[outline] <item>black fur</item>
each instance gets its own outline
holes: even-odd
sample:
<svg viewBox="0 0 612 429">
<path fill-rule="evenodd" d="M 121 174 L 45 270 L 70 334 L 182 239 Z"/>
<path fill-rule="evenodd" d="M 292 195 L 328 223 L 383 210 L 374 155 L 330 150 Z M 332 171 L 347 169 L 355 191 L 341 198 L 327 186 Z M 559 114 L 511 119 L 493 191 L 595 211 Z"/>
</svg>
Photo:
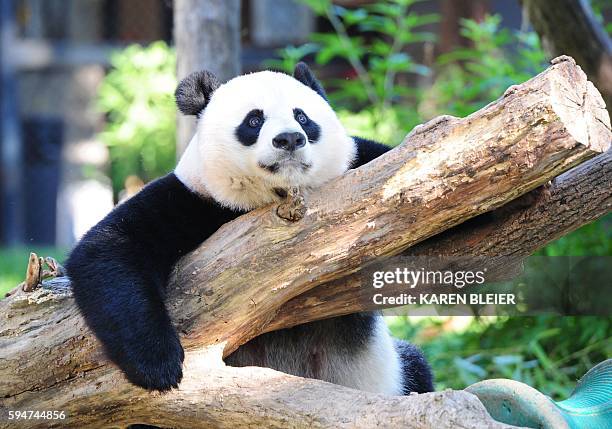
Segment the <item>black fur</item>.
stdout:
<svg viewBox="0 0 612 429">
<path fill-rule="evenodd" d="M 417 347 L 407 342 L 395 338 L 395 347 L 399 354 L 402 365 L 404 395 L 408 395 L 412 392 L 425 393 L 434 391 L 432 371 L 423 354 Z"/>
<path fill-rule="evenodd" d="M 256 143 L 258 138 L 265 119 L 263 111 L 258 109 L 254 109 L 249 112 L 238 126 L 235 131 L 235 135 L 238 140 L 245 146 L 251 146 Z M 258 126 L 251 126 L 250 121 L 254 118 L 259 118 L 260 121 Z"/>
<path fill-rule="evenodd" d="M 300 82 L 313 90 L 317 93 L 323 98 L 328 101 L 326 94 L 321 84 L 316 78 L 306 63 L 300 62 L 295 66 L 293 77 Z"/>
<path fill-rule="evenodd" d="M 204 109 L 209 102 L 213 92 L 220 86 L 220 82 L 214 74 L 204 70 L 192 73 L 180 82 L 175 92 L 175 97 L 176 103 L 180 111 L 184 114 L 198 116 Z"/>
<path fill-rule="evenodd" d="M 258 165 L 260 168 L 264 169 L 273 174 L 278 172 L 279 168 L 280 167 L 278 163 L 269 164 L 266 164 L 259 162 Z"/>
<path fill-rule="evenodd" d="M 370 140 L 354 136 L 353 138 L 357 146 L 357 155 L 350 168 L 357 168 L 364 165 L 388 151 L 392 149 L 392 148 L 383 144 Z"/>
<path fill-rule="evenodd" d="M 357 313 L 334 318 L 307 323 L 293 327 L 263 334 L 251 340 L 225 359 L 226 363 L 233 366 L 257 366 L 270 368 L 291 373 L 297 376 L 319 378 L 315 355 L 324 356 L 327 350 L 332 349 L 339 353 L 350 355 L 358 354 L 368 343 L 372 335 L 375 325 L 375 319 L 373 313 Z M 295 372 L 287 368 L 288 363 Z"/>
<path fill-rule="evenodd" d="M 314 121 L 301 109 L 295 108 L 293 111 L 295 119 L 305 132 L 309 142 L 313 144 L 317 142 L 320 136 L 320 126 Z M 298 115 L 303 115 L 307 120 L 304 124 L 298 121 Z"/>
<path fill-rule="evenodd" d="M 223 208 L 212 200 L 203 198 L 190 191 L 171 173 L 151 183 L 140 192 L 117 207 L 85 235 L 71 253 L 66 265 L 77 303 L 88 324 L 102 343 L 109 358 L 121 368 L 132 383 L 148 389 L 164 391 L 177 386 L 182 377 L 183 349 L 165 308 L 163 300 L 168 277 L 172 267 L 179 257 L 191 251 L 224 224 L 239 216 L 241 212 Z"/>
</svg>

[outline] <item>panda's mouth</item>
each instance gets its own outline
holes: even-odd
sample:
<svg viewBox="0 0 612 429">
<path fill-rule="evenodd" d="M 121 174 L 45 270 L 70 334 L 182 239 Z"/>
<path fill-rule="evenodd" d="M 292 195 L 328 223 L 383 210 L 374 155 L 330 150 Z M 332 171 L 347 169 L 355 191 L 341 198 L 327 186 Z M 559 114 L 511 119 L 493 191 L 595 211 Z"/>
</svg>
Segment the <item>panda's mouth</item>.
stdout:
<svg viewBox="0 0 612 429">
<path fill-rule="evenodd" d="M 259 167 L 273 174 L 280 172 L 281 170 L 290 169 L 298 169 L 304 172 L 311 168 L 312 164 L 293 158 L 288 158 L 280 161 L 275 162 L 268 164 L 261 162 L 258 163 Z"/>
</svg>

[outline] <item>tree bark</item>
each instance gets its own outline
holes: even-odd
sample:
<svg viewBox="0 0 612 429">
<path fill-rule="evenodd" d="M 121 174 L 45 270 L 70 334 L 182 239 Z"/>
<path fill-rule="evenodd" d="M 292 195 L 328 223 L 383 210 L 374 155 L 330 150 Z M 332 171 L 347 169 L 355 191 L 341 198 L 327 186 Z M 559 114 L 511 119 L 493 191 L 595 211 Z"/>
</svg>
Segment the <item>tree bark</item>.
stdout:
<svg viewBox="0 0 612 429">
<path fill-rule="evenodd" d="M 240 0 L 174 0 L 174 38 L 177 56 L 177 73 L 178 79 L 182 79 L 194 71 L 207 70 L 214 73 L 222 83 L 240 74 L 241 70 L 240 19 Z M 177 155 L 181 154 L 193 136 L 195 129 L 195 119 L 178 114 L 177 133 Z"/>
<path fill-rule="evenodd" d="M 576 65 L 566 57 L 527 83 L 509 89 L 501 99 L 464 119 L 442 117 L 410 133 L 402 145 L 363 167 L 353 171 L 307 196 L 305 217 L 290 223 L 277 216 L 277 207 L 266 207 L 248 214 L 227 225 L 179 263 L 169 289 L 168 306 L 174 316 L 186 350 L 185 377 L 179 389 L 166 395 L 152 394 L 128 384 L 119 371 L 107 362 L 76 308 L 64 280 L 56 280 L 30 293 L 18 291 L 0 302 L 0 312 L 4 319 L 0 328 L 0 396 L 3 417 L 11 410 L 66 410 L 69 419 L 58 423 L 67 427 L 110 426 L 143 421 L 164 426 L 187 427 L 232 427 L 264 424 L 270 427 L 388 427 L 505 427 L 491 421 L 474 397 L 464 392 L 446 392 L 394 398 L 350 390 L 319 381 L 296 378 L 266 369 L 224 367 L 220 357 L 267 329 L 286 302 L 322 284 L 348 275 L 378 258 L 403 252 L 406 248 L 528 192 L 575 165 L 610 148 L 610 122 L 599 94 Z M 26 421 L 27 427 L 49 427 L 49 421 Z M 559 214 L 570 219 L 576 207 L 569 209 Z M 7 420 L 0 420 L 1 427 L 7 427 Z M 546 218 L 553 223 L 560 219 Z"/>
<path fill-rule="evenodd" d="M 455 262 L 451 257 L 484 256 L 487 260 L 486 266 L 489 271 L 495 270 L 501 278 L 511 278 L 519 271 L 522 260 L 547 244 L 612 211 L 612 151 L 607 151 L 556 178 L 542 189 L 538 189 L 495 211 L 473 219 L 439 234 L 406 250 L 402 255 L 409 256 L 445 256 L 440 263 Z M 272 322 L 265 327 L 266 332 L 336 316 L 381 308 L 371 303 L 371 288 L 364 287 L 362 273 L 358 272 L 313 289 L 291 300 L 282 306 Z M 385 285 L 387 295 L 404 292 L 401 285 Z M 482 259 L 472 258 L 476 266 L 465 266 L 460 269 L 476 271 L 483 268 Z"/>
<path fill-rule="evenodd" d="M 609 110 L 612 108 L 612 41 L 603 28 L 595 18 L 587 0 L 521 0 L 524 12 L 530 22 L 541 38 L 543 46 L 552 57 L 567 55 L 573 57 L 600 91 Z"/>
</svg>

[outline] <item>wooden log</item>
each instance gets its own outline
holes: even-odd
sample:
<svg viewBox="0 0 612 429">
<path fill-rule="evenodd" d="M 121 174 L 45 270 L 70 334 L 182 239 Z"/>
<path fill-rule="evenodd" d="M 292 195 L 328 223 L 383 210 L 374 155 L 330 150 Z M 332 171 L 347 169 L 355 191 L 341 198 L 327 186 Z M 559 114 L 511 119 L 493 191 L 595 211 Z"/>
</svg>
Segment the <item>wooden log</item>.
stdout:
<svg viewBox="0 0 612 429">
<path fill-rule="evenodd" d="M 544 183 L 578 163 L 608 149 L 611 137 L 609 120 L 598 93 L 572 61 L 563 60 L 523 85 L 512 88 L 499 100 L 465 119 L 445 118 L 415 131 L 395 150 L 307 196 L 305 217 L 294 223 L 279 218 L 275 207 L 262 208 L 227 225 L 178 265 L 169 291 L 168 304 L 180 329 L 186 350 L 185 377 L 179 390 L 160 396 L 129 385 L 119 371 L 108 363 L 77 310 L 68 289 L 53 284 L 30 293 L 19 290 L 0 302 L 0 396 L 1 428 L 14 424 L 5 420 L 9 410 L 65 410 L 69 418 L 64 422 L 54 422 L 66 427 L 111 426 L 140 421 L 175 427 L 236 427 L 245 422 L 265 422 L 271 427 L 372 427 L 382 418 L 392 427 L 438 427 L 462 425 L 466 427 L 504 427 L 489 420 L 471 395 L 461 392 L 428 394 L 415 397 L 391 398 L 354 391 L 318 381 L 286 376 L 267 369 L 223 367 L 220 357 L 264 330 L 284 303 L 318 285 L 351 274 L 365 264 L 383 256 L 396 254 L 431 236 L 500 205 Z M 51 422 L 27 420 L 27 427 L 49 427 Z"/>
<path fill-rule="evenodd" d="M 452 257 L 477 256 L 472 261 L 481 265 L 471 267 L 467 266 L 461 269 L 476 271 L 483 268 L 481 256 L 485 256 L 488 271 L 497 270 L 498 275 L 511 279 L 523 259 L 552 241 L 612 211 L 612 151 L 607 151 L 554 179 L 551 184 L 501 208 L 491 213 L 480 216 L 435 236 L 406 250 L 402 255 L 409 256 L 445 256 L 450 263 L 457 261 Z M 345 314 L 382 308 L 371 304 L 371 287 L 364 287 L 362 273 L 358 272 L 315 288 L 291 300 L 282 306 L 272 322 L 266 326 L 266 332 Z M 387 295 L 404 292 L 401 285 L 387 285 L 385 290 Z"/>
<path fill-rule="evenodd" d="M 149 393 L 121 381 L 112 367 L 97 368 L 95 381 L 89 378 L 89 369 L 69 380 L 58 380 L 53 388 L 22 392 L 0 401 L 0 428 L 45 428 L 54 427 L 71 428 L 124 427 L 129 424 L 144 423 L 177 428 L 235 428 L 239 427 L 262 428 L 389 428 L 438 429 L 448 427 L 504 429 L 514 427 L 493 421 L 477 398 L 471 394 L 463 391 L 449 391 L 400 397 L 391 397 L 359 391 L 316 380 L 310 380 L 292 376 L 269 369 L 252 367 L 238 368 L 219 366 L 207 366 L 207 362 L 220 362 L 221 348 L 205 351 L 192 350 L 186 354 L 185 366 L 190 369 L 178 389 L 165 394 Z M 52 422 L 44 420 L 7 421 L 8 410 L 62 410 L 66 418 Z"/>
</svg>

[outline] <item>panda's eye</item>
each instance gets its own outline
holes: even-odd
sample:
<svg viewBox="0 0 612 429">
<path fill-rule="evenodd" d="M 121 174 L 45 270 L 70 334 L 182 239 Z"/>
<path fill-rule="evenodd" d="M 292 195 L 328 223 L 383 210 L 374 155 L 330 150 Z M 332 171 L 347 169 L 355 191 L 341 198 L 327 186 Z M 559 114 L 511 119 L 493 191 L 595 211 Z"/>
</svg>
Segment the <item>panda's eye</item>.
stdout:
<svg viewBox="0 0 612 429">
<path fill-rule="evenodd" d="M 308 122 L 308 118 L 307 117 L 303 112 L 299 112 L 296 116 L 296 120 L 301 124 L 303 125 L 307 123 Z"/>
<path fill-rule="evenodd" d="M 248 123 L 250 127 L 255 128 L 259 127 L 261 123 L 261 118 L 257 116 L 254 116 L 249 119 Z"/>
</svg>

